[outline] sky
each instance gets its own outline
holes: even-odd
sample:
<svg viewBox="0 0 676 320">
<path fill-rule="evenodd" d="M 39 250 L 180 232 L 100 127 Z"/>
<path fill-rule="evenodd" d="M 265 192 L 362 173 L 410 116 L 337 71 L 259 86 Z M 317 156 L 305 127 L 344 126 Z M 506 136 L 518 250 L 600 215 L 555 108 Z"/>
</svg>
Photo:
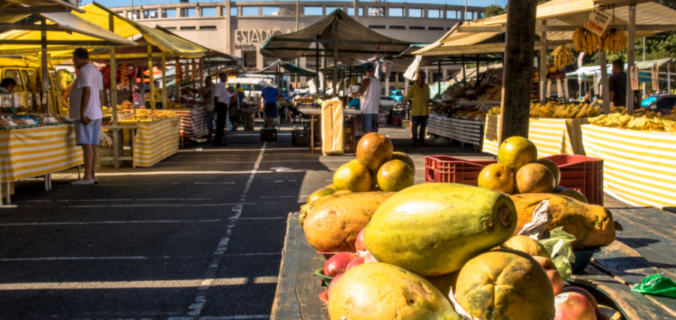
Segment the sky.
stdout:
<svg viewBox="0 0 676 320">
<path fill-rule="evenodd" d="M 433 4 L 464 5 L 464 0 L 435 0 L 431 1 L 411 0 L 404 1 L 402 0 L 394 0 L 389 3 L 400 3 L 404 2 L 409 3 Z M 468 0 L 468 6 L 479 6 L 483 7 L 494 4 L 498 4 L 504 7 L 508 0 Z M 96 2 L 108 7 L 130 6 L 133 2 L 130 0 L 97 0 Z M 179 0 L 134 0 L 134 5 L 147 4 L 162 4 L 179 3 Z M 211 1 L 207 0 L 198 1 L 192 0 L 189 2 L 198 2 L 202 3 L 217 2 L 223 2 L 223 0 L 215 0 Z M 91 0 L 84 0 L 82 4 L 88 4 L 92 2 Z M 246 0 L 241 0 L 237 2 L 246 2 Z M 370 1 L 361 1 L 365 3 Z M 322 0 L 314 0 L 317 1 L 324 1 Z"/>
</svg>

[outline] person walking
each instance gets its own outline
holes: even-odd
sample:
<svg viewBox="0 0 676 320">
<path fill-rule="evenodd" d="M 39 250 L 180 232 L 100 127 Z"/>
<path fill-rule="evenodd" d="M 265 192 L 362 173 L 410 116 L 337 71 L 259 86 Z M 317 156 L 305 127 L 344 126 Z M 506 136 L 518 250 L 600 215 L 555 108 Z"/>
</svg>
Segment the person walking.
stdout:
<svg viewBox="0 0 676 320">
<path fill-rule="evenodd" d="M 85 172 L 84 177 L 80 180 L 71 183 L 75 185 L 90 185 L 98 183 L 95 173 L 95 169 L 99 154 L 98 149 L 102 117 L 102 102 L 105 102 L 105 97 L 102 74 L 95 66 L 90 63 L 88 50 L 82 48 L 77 48 L 73 53 L 72 60 L 74 65 L 79 71 L 73 83 L 69 101 L 69 117 L 74 120 L 74 126 L 76 139 L 76 143 L 82 147 L 83 151 Z"/>
<path fill-rule="evenodd" d="M 277 116 L 277 102 L 278 90 L 276 87 L 272 86 L 270 82 L 266 82 L 261 94 L 264 100 L 265 122 L 265 128 L 274 128 L 274 121 Z"/>
<path fill-rule="evenodd" d="M 412 142 L 411 147 L 423 146 L 427 146 L 425 140 L 426 130 L 429 114 L 429 110 L 430 90 L 429 85 L 425 83 L 426 76 L 425 72 L 419 71 L 415 82 L 409 88 L 406 99 L 411 105 L 411 122 Z M 418 127 L 420 128 L 418 134 Z"/>
<path fill-rule="evenodd" d="M 374 77 L 375 71 L 375 67 L 372 65 L 367 65 L 365 72 L 367 78 L 363 80 L 359 90 L 351 95 L 353 98 L 361 98 L 362 113 L 363 121 L 363 131 L 367 133 L 372 132 L 378 132 L 378 116 L 380 105 L 382 85 L 379 79 Z"/>
<path fill-rule="evenodd" d="M 626 107 L 627 89 L 627 75 L 624 71 L 624 60 L 618 59 L 612 62 L 612 76 L 608 79 L 609 93 L 609 100 L 614 107 Z M 641 99 L 640 92 L 638 90 L 633 93 L 635 104 L 635 106 L 640 106 Z"/>
<path fill-rule="evenodd" d="M 214 140 L 214 146 L 223 146 L 228 145 L 223 142 L 226 120 L 228 116 L 228 104 L 227 104 L 230 100 L 230 96 L 227 91 L 225 85 L 228 81 L 227 73 L 220 73 L 219 76 L 220 82 L 216 86 L 214 97 L 214 102 L 216 114 L 216 130 Z"/>
</svg>

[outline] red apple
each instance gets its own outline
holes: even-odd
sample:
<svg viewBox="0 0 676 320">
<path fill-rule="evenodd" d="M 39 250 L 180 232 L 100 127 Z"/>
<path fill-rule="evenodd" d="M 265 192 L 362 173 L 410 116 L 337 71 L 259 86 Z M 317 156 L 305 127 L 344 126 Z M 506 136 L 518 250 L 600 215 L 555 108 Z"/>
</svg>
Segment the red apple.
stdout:
<svg viewBox="0 0 676 320">
<path fill-rule="evenodd" d="M 358 234 L 355 243 L 355 247 L 357 251 L 366 251 L 367 249 L 365 245 L 364 238 L 364 233 L 365 229 L 362 229 Z"/>
<path fill-rule="evenodd" d="M 329 302 L 329 290 L 325 290 L 319 294 L 319 298 L 322 302 L 327 303 Z"/>
<path fill-rule="evenodd" d="M 351 261 L 345 270 L 346 271 L 347 271 L 357 266 L 365 263 L 365 258 L 363 257 L 359 258 L 358 258 Z"/>
<path fill-rule="evenodd" d="M 556 296 L 555 301 L 555 306 L 556 312 L 554 320 L 597 320 L 597 315 L 589 301 L 584 295 L 574 292 L 567 292 Z"/>
<path fill-rule="evenodd" d="M 343 273 L 336 275 L 332 280 L 330 284 L 328 290 L 328 294 L 330 298 L 330 293 L 333 287 L 337 284 L 339 279 L 345 274 Z"/>
<path fill-rule="evenodd" d="M 358 258 L 358 256 L 351 252 L 341 252 L 327 260 L 324 266 L 323 273 L 325 276 L 332 277 L 336 276 L 338 274 L 345 272 L 350 262 Z"/>
<path fill-rule="evenodd" d="M 591 293 L 584 289 L 579 287 L 570 286 L 563 289 L 563 292 L 575 292 L 584 295 L 591 304 L 595 312 L 598 313 L 599 309 L 598 304 L 595 298 Z"/>
<path fill-rule="evenodd" d="M 563 292 L 564 281 L 562 277 L 556 268 L 555 264 L 549 259 L 543 257 L 537 256 L 532 257 L 544 268 L 549 278 L 553 288 L 555 296 Z"/>
</svg>

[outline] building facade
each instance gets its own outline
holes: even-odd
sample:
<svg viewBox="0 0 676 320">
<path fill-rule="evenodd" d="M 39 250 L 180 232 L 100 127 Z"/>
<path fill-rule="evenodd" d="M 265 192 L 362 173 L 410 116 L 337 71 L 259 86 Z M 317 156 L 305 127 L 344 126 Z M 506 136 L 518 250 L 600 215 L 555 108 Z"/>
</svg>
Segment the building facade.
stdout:
<svg viewBox="0 0 676 320">
<path fill-rule="evenodd" d="M 223 2 L 169 4 L 111 8 L 114 12 L 151 27 L 160 26 L 170 30 L 180 36 L 212 49 L 240 57 L 245 68 L 261 69 L 275 60 L 260 55 L 259 50 L 269 37 L 276 34 L 284 34 L 305 28 L 336 9 L 341 9 L 369 28 L 392 38 L 418 43 L 431 43 L 439 39 L 457 22 L 481 18 L 483 8 L 447 5 L 376 2 L 323 2 L 303 1 L 298 4 L 294 1 L 239 2 L 227 0 Z M 312 69 L 316 67 L 315 59 L 300 58 L 299 66 Z M 428 71 L 431 80 L 440 77 L 435 68 Z M 392 79 L 396 84 L 404 80 L 395 74 Z M 449 72 L 449 68 L 444 68 L 443 75 Z"/>
</svg>

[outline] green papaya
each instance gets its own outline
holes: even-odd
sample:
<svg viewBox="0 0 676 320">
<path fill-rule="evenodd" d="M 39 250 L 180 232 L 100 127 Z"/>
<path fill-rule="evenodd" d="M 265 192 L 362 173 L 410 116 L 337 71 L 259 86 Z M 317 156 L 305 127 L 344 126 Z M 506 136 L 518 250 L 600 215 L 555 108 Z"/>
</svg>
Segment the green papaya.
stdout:
<svg viewBox="0 0 676 320">
<path fill-rule="evenodd" d="M 513 201 L 505 194 L 488 189 L 459 184 L 443 183 L 427 183 L 413 186 L 397 193 L 388 199 L 376 210 L 364 233 L 366 247 L 378 261 L 393 264 L 423 276 L 436 276 L 450 273 L 458 270 L 471 258 L 504 242 L 512 236 L 517 224 L 517 214 Z"/>
</svg>

